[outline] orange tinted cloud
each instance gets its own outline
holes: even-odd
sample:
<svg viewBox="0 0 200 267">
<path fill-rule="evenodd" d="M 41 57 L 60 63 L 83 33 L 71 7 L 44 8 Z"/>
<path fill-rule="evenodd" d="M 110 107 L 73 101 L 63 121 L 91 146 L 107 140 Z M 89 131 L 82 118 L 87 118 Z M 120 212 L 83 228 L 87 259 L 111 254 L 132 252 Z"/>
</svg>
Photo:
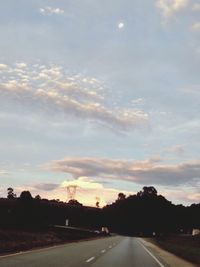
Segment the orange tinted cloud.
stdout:
<svg viewBox="0 0 200 267">
<path fill-rule="evenodd" d="M 147 125 L 149 120 L 148 114 L 141 110 L 130 108 L 114 108 L 109 106 L 105 96 L 104 83 L 93 77 L 86 77 L 79 73 L 71 75 L 64 71 L 62 67 L 54 65 L 50 66 L 38 65 L 29 66 L 25 63 L 21 62 L 11 66 L 0 64 L 0 71 L 3 78 L 0 82 L 0 96 L 5 97 L 10 97 L 22 105 L 27 105 L 27 108 L 32 106 L 39 111 L 39 106 L 42 106 L 44 111 L 46 109 L 50 112 L 52 109 L 59 114 L 64 114 L 66 119 L 70 116 L 88 120 L 102 125 L 105 127 L 117 132 L 123 132 L 140 128 L 143 125 Z"/>
<path fill-rule="evenodd" d="M 104 158 L 86 157 L 77 158 L 71 157 L 67 157 L 61 160 L 56 160 L 49 163 L 46 167 L 52 171 L 57 172 L 62 172 L 70 174 L 74 177 L 84 176 L 91 177 L 95 177 L 107 179 L 130 181 L 136 183 L 145 185 L 149 184 L 162 185 L 169 185 L 177 186 L 189 183 L 194 185 L 200 181 L 200 161 L 186 162 L 178 164 L 168 165 L 170 164 L 162 164 L 159 160 L 159 158 L 153 158 L 148 160 L 142 161 L 120 160 Z"/>
</svg>

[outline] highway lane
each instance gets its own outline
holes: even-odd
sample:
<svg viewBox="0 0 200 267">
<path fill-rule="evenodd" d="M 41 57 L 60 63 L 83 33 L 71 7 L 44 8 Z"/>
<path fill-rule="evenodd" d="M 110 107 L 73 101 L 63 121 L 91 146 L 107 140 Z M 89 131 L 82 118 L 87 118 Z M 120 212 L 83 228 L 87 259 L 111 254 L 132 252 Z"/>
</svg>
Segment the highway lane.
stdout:
<svg viewBox="0 0 200 267">
<path fill-rule="evenodd" d="M 165 267 L 162 262 L 145 247 L 141 244 L 137 238 L 116 236 L 112 237 L 80 242 L 63 245 L 44 249 L 31 251 L 24 253 L 8 256 L 0 257 L 0 267 L 81 267 L 85 266 L 96 267 L 145 267 Z"/>
</svg>

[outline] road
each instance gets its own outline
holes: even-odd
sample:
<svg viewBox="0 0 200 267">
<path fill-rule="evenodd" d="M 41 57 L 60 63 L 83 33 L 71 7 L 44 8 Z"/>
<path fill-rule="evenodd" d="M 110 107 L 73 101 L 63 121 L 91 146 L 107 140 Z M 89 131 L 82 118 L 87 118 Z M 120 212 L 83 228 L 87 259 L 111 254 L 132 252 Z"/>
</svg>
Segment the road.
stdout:
<svg viewBox="0 0 200 267">
<path fill-rule="evenodd" d="M 145 247 L 140 242 L 137 238 L 128 237 L 114 236 L 115 237 L 104 238 L 95 240 L 78 242 L 59 246 L 22 253 L 0 257 L 0 267 L 85 267 L 124 267 L 165 267 L 160 259 Z"/>
</svg>

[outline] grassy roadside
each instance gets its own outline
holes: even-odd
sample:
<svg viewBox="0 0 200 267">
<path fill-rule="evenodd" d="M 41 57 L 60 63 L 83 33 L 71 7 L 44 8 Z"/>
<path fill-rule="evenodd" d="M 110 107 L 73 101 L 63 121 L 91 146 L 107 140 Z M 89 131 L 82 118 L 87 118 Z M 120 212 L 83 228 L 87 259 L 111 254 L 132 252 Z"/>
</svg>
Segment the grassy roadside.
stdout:
<svg viewBox="0 0 200 267">
<path fill-rule="evenodd" d="M 58 230 L 50 229 L 52 230 L 42 230 L 38 231 L 34 230 L 26 230 L 28 231 L 20 230 L 0 230 L 0 255 L 22 251 L 31 250 L 29 249 L 51 246 L 59 244 L 63 244 L 69 242 L 81 240 L 98 237 L 95 235 L 89 234 L 85 232 L 81 232 L 75 233 L 70 231 Z"/>
<path fill-rule="evenodd" d="M 184 259 L 196 264 L 200 267 L 200 236 L 186 236 L 174 235 L 171 235 L 162 237 L 156 239 L 148 238 L 147 240 L 160 247 Z"/>
</svg>

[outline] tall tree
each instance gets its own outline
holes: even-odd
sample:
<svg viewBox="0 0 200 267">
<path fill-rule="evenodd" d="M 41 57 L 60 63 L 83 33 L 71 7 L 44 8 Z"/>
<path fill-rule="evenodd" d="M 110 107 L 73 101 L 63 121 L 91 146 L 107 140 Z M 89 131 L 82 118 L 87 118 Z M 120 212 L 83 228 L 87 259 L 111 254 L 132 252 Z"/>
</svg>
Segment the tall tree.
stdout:
<svg viewBox="0 0 200 267">
<path fill-rule="evenodd" d="M 126 196 L 124 193 L 120 192 L 118 195 L 118 200 L 125 200 Z"/>
<path fill-rule="evenodd" d="M 7 197 L 8 199 L 12 199 L 16 198 L 16 194 L 14 193 L 14 189 L 10 187 L 8 188 L 7 189 Z"/>
<path fill-rule="evenodd" d="M 28 191 L 22 191 L 20 195 L 20 200 L 27 201 L 31 201 L 32 200 L 32 196 L 30 192 Z"/>
<path fill-rule="evenodd" d="M 138 196 L 157 196 L 157 190 L 152 186 L 144 186 L 142 191 L 138 192 L 137 195 Z"/>
<path fill-rule="evenodd" d="M 41 196 L 40 195 L 36 195 L 35 198 L 37 200 L 41 200 Z"/>
</svg>

